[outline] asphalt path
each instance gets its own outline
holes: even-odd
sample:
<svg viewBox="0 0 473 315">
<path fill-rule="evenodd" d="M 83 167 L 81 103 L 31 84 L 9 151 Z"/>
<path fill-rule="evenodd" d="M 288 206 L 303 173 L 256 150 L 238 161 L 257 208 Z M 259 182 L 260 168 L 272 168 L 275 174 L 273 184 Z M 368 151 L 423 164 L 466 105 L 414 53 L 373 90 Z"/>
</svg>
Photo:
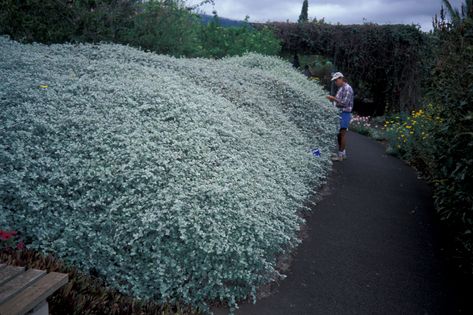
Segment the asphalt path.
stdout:
<svg viewBox="0 0 473 315">
<path fill-rule="evenodd" d="M 341 162 L 336 162 L 328 183 L 324 189 L 324 197 L 314 208 L 307 218 L 304 240 L 293 255 L 293 260 L 284 280 L 277 284 L 269 297 L 258 300 L 256 304 L 241 304 L 236 315 L 303 315 L 326 314 L 453 314 L 460 313 L 455 298 L 455 293 L 442 256 L 442 252 L 430 188 L 413 169 L 397 158 L 387 155 L 383 146 L 370 138 L 348 132 L 348 160 Z M 217 309 L 214 314 L 227 314 L 226 309 Z"/>
</svg>

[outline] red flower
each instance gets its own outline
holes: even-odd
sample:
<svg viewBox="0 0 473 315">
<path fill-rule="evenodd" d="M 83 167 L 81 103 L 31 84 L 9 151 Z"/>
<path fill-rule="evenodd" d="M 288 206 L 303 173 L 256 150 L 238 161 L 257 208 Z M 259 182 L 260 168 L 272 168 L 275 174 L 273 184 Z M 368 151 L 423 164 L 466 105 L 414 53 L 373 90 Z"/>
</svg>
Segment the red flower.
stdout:
<svg viewBox="0 0 473 315">
<path fill-rule="evenodd" d="M 11 236 L 8 232 L 1 230 L 0 231 L 0 240 L 8 240 Z"/>
<path fill-rule="evenodd" d="M 5 241 L 9 239 L 13 236 L 17 234 L 17 232 L 15 231 L 8 232 L 6 231 L 0 230 L 0 240 L 4 240 Z"/>
</svg>

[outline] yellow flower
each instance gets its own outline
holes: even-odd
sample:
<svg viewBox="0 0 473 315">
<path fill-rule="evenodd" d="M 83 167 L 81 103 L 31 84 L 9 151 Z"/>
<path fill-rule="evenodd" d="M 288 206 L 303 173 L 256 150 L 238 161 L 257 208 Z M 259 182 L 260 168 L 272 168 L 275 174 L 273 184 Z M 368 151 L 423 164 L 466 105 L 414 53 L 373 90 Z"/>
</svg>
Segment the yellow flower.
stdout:
<svg viewBox="0 0 473 315">
<path fill-rule="evenodd" d="M 39 85 L 40 88 L 44 88 L 44 89 L 48 88 L 48 85 Z"/>
<path fill-rule="evenodd" d="M 407 125 L 406 127 L 407 129 L 411 129 L 413 127 L 411 125 Z"/>
</svg>

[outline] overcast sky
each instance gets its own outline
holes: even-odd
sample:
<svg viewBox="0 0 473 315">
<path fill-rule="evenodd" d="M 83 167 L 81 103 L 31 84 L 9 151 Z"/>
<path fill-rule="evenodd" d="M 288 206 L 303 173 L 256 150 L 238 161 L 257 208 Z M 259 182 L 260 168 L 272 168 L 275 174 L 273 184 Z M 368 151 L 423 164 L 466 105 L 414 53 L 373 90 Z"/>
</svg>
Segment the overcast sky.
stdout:
<svg viewBox="0 0 473 315">
<path fill-rule="evenodd" d="M 394 23 L 419 24 L 423 30 L 427 31 L 431 29 L 432 17 L 440 10 L 442 0 L 309 0 L 309 19 L 315 18 L 319 19 L 324 17 L 327 22 L 334 23 L 339 22 L 343 24 L 359 24 L 365 21 L 379 23 Z M 301 10 L 303 0 L 215 0 L 215 6 L 207 5 L 202 8 L 206 13 L 210 14 L 214 9 L 218 12 L 219 16 L 240 20 L 244 19 L 246 15 L 250 16 L 250 21 L 255 22 L 278 21 L 297 21 L 299 15 Z M 463 0 L 451 0 L 453 3 L 458 5 Z M 200 2 L 198 0 L 190 0 L 190 3 Z"/>
</svg>

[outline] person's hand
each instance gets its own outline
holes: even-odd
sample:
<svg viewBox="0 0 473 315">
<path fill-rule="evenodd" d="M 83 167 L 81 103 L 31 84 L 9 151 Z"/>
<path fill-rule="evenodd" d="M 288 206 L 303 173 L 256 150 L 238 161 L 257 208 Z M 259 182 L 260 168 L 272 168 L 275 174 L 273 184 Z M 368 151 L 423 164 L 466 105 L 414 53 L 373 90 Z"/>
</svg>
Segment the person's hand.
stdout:
<svg viewBox="0 0 473 315">
<path fill-rule="evenodd" d="M 328 94 L 327 99 L 331 101 L 335 101 L 336 98 L 333 96 L 329 95 Z"/>
</svg>

